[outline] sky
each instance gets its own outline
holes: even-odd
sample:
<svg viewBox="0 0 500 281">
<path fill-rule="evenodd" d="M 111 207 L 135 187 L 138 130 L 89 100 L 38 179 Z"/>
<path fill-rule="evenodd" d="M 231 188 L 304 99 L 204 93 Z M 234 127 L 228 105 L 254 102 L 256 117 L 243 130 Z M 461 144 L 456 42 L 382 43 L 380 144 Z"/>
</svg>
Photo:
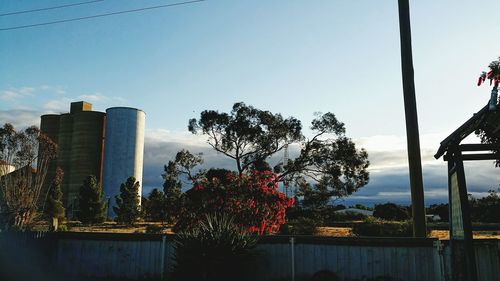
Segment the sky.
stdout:
<svg viewBox="0 0 500 281">
<path fill-rule="evenodd" d="M 206 108 L 229 112 L 233 103 L 241 101 L 256 107 L 300 119 L 306 129 L 316 112 L 333 112 L 346 126 L 348 136 L 369 152 L 371 182 L 345 202 L 408 202 L 410 197 L 406 149 L 406 139 L 400 59 L 398 9 L 396 0 L 308 0 L 207 0 L 201 2 L 80 21 L 13 30 L 0 30 L 0 123 L 10 122 L 19 127 L 39 123 L 40 114 L 68 112 L 71 101 L 85 100 L 94 104 L 94 109 L 101 111 L 113 106 L 129 106 L 142 109 L 147 113 L 143 187 L 146 192 L 161 185 L 162 166 L 180 149 L 186 148 L 194 152 L 205 152 L 205 166 L 234 168 L 232 163 L 210 150 L 204 137 L 187 133 L 187 122 Z M 432 158 L 441 141 L 488 102 L 490 87 L 476 87 L 477 76 L 499 55 L 500 37 L 494 32 L 500 24 L 500 0 L 448 1 L 419 0 L 410 2 L 416 92 L 426 204 L 447 200 L 446 162 Z M 108 0 L 72 7 L 0 17 L 0 29 L 174 3 L 179 2 L 162 0 Z M 500 174 L 491 161 L 466 163 L 468 191 L 478 197 L 499 186 Z M 85 1 L 23 1 L 0 0 L 0 14 L 76 3 Z"/>
</svg>

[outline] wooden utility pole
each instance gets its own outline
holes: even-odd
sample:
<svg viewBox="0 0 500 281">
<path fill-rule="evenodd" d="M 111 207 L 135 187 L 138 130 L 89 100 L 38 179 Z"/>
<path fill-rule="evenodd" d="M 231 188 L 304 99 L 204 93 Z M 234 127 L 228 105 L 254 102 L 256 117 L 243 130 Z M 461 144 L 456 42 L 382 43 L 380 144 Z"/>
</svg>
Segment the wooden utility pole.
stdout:
<svg viewBox="0 0 500 281">
<path fill-rule="evenodd" d="M 417 113 L 415 96 L 414 75 L 412 57 L 411 36 L 409 6 L 409 0 L 398 0 L 401 50 L 402 72 L 406 125 L 408 158 L 412 205 L 413 225 L 413 233 L 414 237 L 426 237 L 426 228 L 423 185 L 419 137 Z"/>
</svg>

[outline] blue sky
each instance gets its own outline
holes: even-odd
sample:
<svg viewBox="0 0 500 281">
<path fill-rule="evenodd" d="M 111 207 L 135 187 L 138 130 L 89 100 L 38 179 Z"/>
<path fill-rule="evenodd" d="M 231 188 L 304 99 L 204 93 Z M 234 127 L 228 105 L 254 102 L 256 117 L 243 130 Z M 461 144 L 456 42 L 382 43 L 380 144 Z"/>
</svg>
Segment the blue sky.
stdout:
<svg viewBox="0 0 500 281">
<path fill-rule="evenodd" d="M 181 147 L 207 152 L 206 165 L 230 165 L 219 156 L 209 154 L 203 139 L 186 133 L 187 121 L 206 109 L 228 111 L 233 103 L 239 101 L 288 116 L 293 115 L 308 124 L 316 111 L 335 113 L 340 120 L 346 123 L 347 133 L 370 152 L 372 182 L 356 195 L 358 199 L 405 200 L 409 198 L 405 145 L 405 128 L 400 67 L 399 30 L 396 1 L 270 0 L 208 0 L 200 3 L 62 24 L 0 32 L 0 122 L 12 122 L 19 125 L 38 123 L 39 114 L 68 111 L 70 101 L 89 100 L 98 111 L 113 106 L 125 105 L 141 108 L 147 113 L 145 172 L 144 185 L 146 190 L 160 184 L 161 166 Z M 415 76 L 425 184 L 428 198 L 446 199 L 446 163 L 432 158 L 441 140 L 483 106 L 489 98 L 489 87 L 476 87 L 476 78 L 499 54 L 500 39 L 495 32 L 500 23 L 500 1 L 442 1 L 420 0 L 411 2 L 411 11 Z M 21 15 L 0 17 L 0 28 L 71 18 L 172 3 L 165 0 L 108 0 L 82 6 Z M 498 186 L 500 174 L 489 161 L 468 164 L 469 189 L 479 195 Z M 0 1 L 0 13 L 54 6 L 78 2 L 69 1 Z"/>
</svg>

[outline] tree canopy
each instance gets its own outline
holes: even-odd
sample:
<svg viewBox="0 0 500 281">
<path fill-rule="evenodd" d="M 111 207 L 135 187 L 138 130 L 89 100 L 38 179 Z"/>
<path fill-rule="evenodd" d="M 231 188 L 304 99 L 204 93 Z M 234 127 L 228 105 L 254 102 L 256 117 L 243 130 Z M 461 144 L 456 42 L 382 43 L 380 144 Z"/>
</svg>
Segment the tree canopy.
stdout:
<svg viewBox="0 0 500 281">
<path fill-rule="evenodd" d="M 384 204 L 379 204 L 375 205 L 374 211 L 373 214 L 374 217 L 386 220 L 391 220 L 400 221 L 407 220 L 411 217 L 408 213 L 407 208 L 397 205 L 393 203 L 386 203 Z"/>
<path fill-rule="evenodd" d="M 55 176 L 50 185 L 48 193 L 48 196 L 45 209 L 45 213 L 51 218 L 64 219 L 65 209 L 62 200 L 63 194 L 61 188 L 62 183 L 64 175 L 63 169 L 57 166 Z"/>
<path fill-rule="evenodd" d="M 300 147 L 299 156 L 286 162 L 282 161 L 274 166 L 273 170 L 279 173 L 278 180 L 293 180 L 297 186 L 301 185 L 311 193 L 321 192 L 321 198 L 340 197 L 348 196 L 369 182 L 369 174 L 367 170 L 369 164 L 367 152 L 363 149 L 357 149 L 354 142 L 349 138 L 345 136 L 345 127 L 343 123 L 337 120 L 333 113 L 327 113 L 319 115 L 311 122 L 312 137 L 308 138 L 303 134 L 301 121 L 293 117 L 284 118 L 279 114 L 255 108 L 241 102 L 235 103 L 230 113 L 219 112 L 215 110 L 206 110 L 200 113 L 200 119 L 189 119 L 188 130 L 194 134 L 202 134 L 208 136 L 208 144 L 217 151 L 235 161 L 236 169 L 240 175 L 250 169 L 266 167 L 270 157 L 290 145 L 294 144 Z"/>
<path fill-rule="evenodd" d="M 199 120 L 195 119 L 189 120 L 188 130 L 194 134 L 201 133 L 209 137 L 208 142 L 214 149 L 230 158 L 235 160 L 237 166 L 237 170 L 240 174 L 247 170 L 252 164 L 260 160 L 264 160 L 275 153 L 281 150 L 288 144 L 299 141 L 303 138 L 301 131 L 302 129 L 301 122 L 295 118 L 291 117 L 285 119 L 279 114 L 274 114 L 268 111 L 260 110 L 240 102 L 234 104 L 232 111 L 229 113 L 220 113 L 214 110 L 206 110 L 202 112 Z"/>
<path fill-rule="evenodd" d="M 145 220 L 152 221 L 160 221 L 162 222 L 167 220 L 166 217 L 167 213 L 166 211 L 165 196 L 164 192 L 161 191 L 156 188 L 154 188 L 150 193 L 148 197 L 146 198 L 143 197 L 141 204 L 141 208 L 143 212 L 143 216 Z"/>
<path fill-rule="evenodd" d="M 43 187 L 50 162 L 55 158 L 57 151 L 57 145 L 39 130 L 36 126 L 31 126 L 23 130 L 17 131 L 11 124 L 7 123 L 0 127 L 0 221 L 2 221 L 0 228 L 10 229 L 11 228 L 23 231 L 30 228 L 39 216 L 41 207 L 39 204 L 39 198 L 45 198 Z M 15 171 L 11 171 L 13 167 Z"/>
<path fill-rule="evenodd" d="M 178 167 L 180 164 L 188 168 L 186 171 L 188 178 L 191 174 L 191 168 L 196 162 L 195 156 L 191 155 L 187 155 L 184 150 L 177 153 L 175 161 L 169 161 L 169 163 L 164 166 L 164 174 L 162 174 L 164 181 L 163 185 L 164 203 L 164 219 L 167 224 L 172 224 L 176 222 L 178 218 L 181 207 L 182 201 L 182 191 L 181 193 L 182 183 L 178 179 L 180 173 Z"/>
<path fill-rule="evenodd" d="M 139 190 L 140 184 L 133 176 L 127 178 L 126 182 L 121 184 L 120 189 L 120 194 L 115 197 L 117 206 L 113 208 L 117 216 L 116 220 L 121 223 L 132 224 L 139 218 L 140 214 L 140 203 Z"/>
<path fill-rule="evenodd" d="M 89 224 L 100 223 L 105 221 L 106 215 L 106 205 L 104 199 L 103 193 L 99 185 L 95 176 L 89 175 L 84 181 L 79 191 L 78 204 L 79 211 L 77 213 L 77 217 L 82 223 Z"/>
</svg>

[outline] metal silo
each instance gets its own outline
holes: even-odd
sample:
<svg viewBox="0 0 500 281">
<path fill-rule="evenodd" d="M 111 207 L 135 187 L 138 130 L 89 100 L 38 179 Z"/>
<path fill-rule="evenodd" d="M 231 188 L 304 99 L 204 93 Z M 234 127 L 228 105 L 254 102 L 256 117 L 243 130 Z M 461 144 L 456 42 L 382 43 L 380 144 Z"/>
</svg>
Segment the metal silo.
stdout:
<svg viewBox="0 0 500 281">
<path fill-rule="evenodd" d="M 106 123 L 103 174 L 103 188 L 106 198 L 109 200 L 108 217 L 116 217 L 112 207 L 116 205 L 115 196 L 120 194 L 120 185 L 125 182 L 128 177 L 133 176 L 140 184 L 139 197 L 142 193 L 143 158 L 144 148 L 145 112 L 139 109 L 124 107 L 115 107 L 106 109 Z"/>
</svg>

